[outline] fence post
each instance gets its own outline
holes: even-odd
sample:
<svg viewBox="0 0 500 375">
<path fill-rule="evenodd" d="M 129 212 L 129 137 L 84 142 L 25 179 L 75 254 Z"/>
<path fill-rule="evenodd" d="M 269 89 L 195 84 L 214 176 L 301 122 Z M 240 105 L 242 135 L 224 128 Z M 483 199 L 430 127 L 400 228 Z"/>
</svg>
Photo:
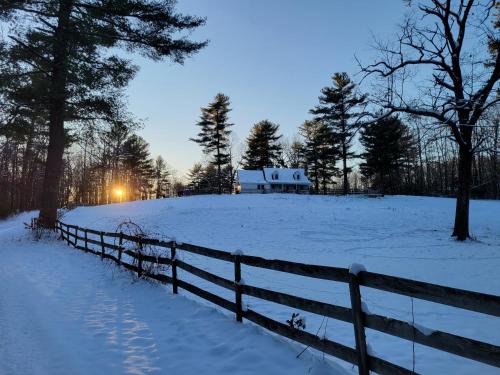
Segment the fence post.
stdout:
<svg viewBox="0 0 500 375">
<path fill-rule="evenodd" d="M 70 243 L 70 236 L 69 227 L 66 223 L 66 228 L 67 244 L 69 247 Z"/>
<path fill-rule="evenodd" d="M 74 245 L 76 249 L 78 238 L 78 229 L 79 229 L 77 225 L 75 228 L 75 240 Z"/>
<path fill-rule="evenodd" d="M 172 240 L 171 249 L 171 260 L 172 280 L 172 290 L 174 294 L 178 294 L 177 275 L 176 246 L 176 242 Z"/>
<path fill-rule="evenodd" d="M 349 272 L 349 287 L 351 303 L 351 307 L 353 316 L 353 324 L 355 337 L 357 358 L 359 375 L 369 375 L 369 368 L 367 352 L 365 330 L 364 328 L 363 317 L 360 288 L 357 272 Z"/>
<path fill-rule="evenodd" d="M 118 264 L 121 265 L 122 250 L 123 238 L 123 233 L 124 232 L 120 231 L 119 243 L 118 256 Z"/>
<path fill-rule="evenodd" d="M 235 252 L 233 261 L 234 265 L 234 276 L 235 292 L 236 314 L 236 319 L 238 322 L 242 322 L 242 318 L 243 314 L 242 309 L 242 296 L 241 273 L 241 256 L 240 252 Z"/>
<path fill-rule="evenodd" d="M 100 234 L 101 250 L 101 260 L 105 259 L 104 258 L 105 251 L 104 240 L 104 234 L 101 230 Z"/>
<path fill-rule="evenodd" d="M 139 278 L 142 276 L 142 242 L 140 238 L 138 243 L 139 245 L 139 250 L 137 254 L 138 254 L 138 269 L 137 274 Z"/>
<path fill-rule="evenodd" d="M 85 252 L 88 252 L 88 233 L 86 227 L 84 230 L 85 246 Z"/>
<path fill-rule="evenodd" d="M 56 221 L 56 229 L 59 229 L 60 238 L 58 239 L 64 239 L 62 230 L 62 226 L 60 222 L 61 221 Z"/>
</svg>

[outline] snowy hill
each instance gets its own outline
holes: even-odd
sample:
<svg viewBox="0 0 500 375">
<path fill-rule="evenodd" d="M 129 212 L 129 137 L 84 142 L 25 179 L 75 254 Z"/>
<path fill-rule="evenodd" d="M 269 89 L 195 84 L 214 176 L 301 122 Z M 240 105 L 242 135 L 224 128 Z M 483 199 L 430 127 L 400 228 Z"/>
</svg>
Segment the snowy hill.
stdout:
<svg viewBox="0 0 500 375">
<path fill-rule="evenodd" d="M 114 231 L 122 221 L 130 220 L 138 224 L 152 237 L 168 238 L 228 251 L 241 250 L 246 254 L 317 264 L 347 267 L 352 263 L 360 263 L 372 271 L 492 294 L 500 294 L 500 279 L 498 275 L 500 264 L 500 201 L 471 201 L 471 231 L 477 240 L 460 243 L 450 238 L 454 209 L 454 199 L 411 197 L 386 197 L 381 199 L 283 195 L 242 195 L 237 196 L 204 196 L 133 202 L 95 207 L 81 207 L 66 213 L 62 220 L 68 223 L 100 230 Z M 414 321 L 420 326 L 438 329 L 500 346 L 500 321 L 480 314 L 363 288 L 362 293 L 364 302 L 371 311 L 406 321 Z M 346 285 L 245 267 L 242 273 L 246 283 L 349 307 L 348 289 Z M 415 370 L 425 374 L 440 374 L 446 371 L 455 374 L 496 374 L 498 369 L 421 346 L 415 345 Z M 413 367 L 413 350 L 411 342 L 368 330 L 367 339 L 372 351 L 382 358 L 409 368 Z M 325 334 L 328 338 L 350 346 L 354 345 L 352 325 L 306 313 L 308 332 Z M 255 310 L 283 322 L 295 311 L 291 308 L 246 297 L 243 302 Z M 231 278 L 232 270 L 229 264 L 180 252 L 180 258 L 216 274 Z M 227 291 L 182 272 L 179 276 L 229 299 L 234 297 Z M 180 293 L 203 304 L 208 304 L 184 292 Z M 90 272 L 87 264 L 80 273 Z M 95 267 L 106 269 L 99 261 Z"/>
<path fill-rule="evenodd" d="M 471 231 L 478 240 L 460 243 L 450 238 L 455 203 L 453 199 L 397 196 L 380 199 L 284 195 L 241 195 L 237 196 L 207 196 L 135 202 L 98 207 L 80 208 L 68 213 L 63 220 L 70 223 L 105 230 L 115 230 L 119 223 L 129 219 L 142 226 L 151 236 L 175 238 L 181 241 L 229 251 L 240 250 L 247 254 L 317 264 L 348 267 L 350 263 L 360 263 L 372 271 L 492 294 L 500 294 L 500 282 L 497 271 L 500 265 L 500 201 L 473 201 L 471 207 Z M 415 320 L 418 324 L 485 341 L 498 345 L 500 338 L 492 326 L 500 328 L 498 319 L 414 299 L 414 319 L 411 313 L 411 298 L 363 289 L 363 300 L 372 311 L 407 321 Z M 247 283 L 324 301 L 349 306 L 347 288 L 343 285 L 248 268 L 243 269 L 243 277 Z M 466 374 L 480 370 L 485 374 L 497 372 L 494 368 L 416 345 L 416 370 L 425 373 L 441 373 L 452 368 L 456 374 Z M 412 368 L 412 344 L 380 333 L 368 331 L 368 343 L 381 358 Z M 284 322 L 291 315 L 292 309 L 246 297 L 245 301 L 251 307 Z M 191 263 L 230 279 L 232 272 L 230 265 L 187 254 L 181 254 Z M 351 325 L 329 320 L 326 332 L 329 337 L 345 344 L 355 345 Z M 186 274 L 181 276 L 231 299 L 231 295 L 226 291 Z M 309 314 L 308 321 L 310 331 L 314 333 L 322 326 L 323 318 Z"/>
<path fill-rule="evenodd" d="M 364 264 L 369 270 L 467 289 L 473 285 L 477 291 L 493 293 L 500 291 L 500 282 L 495 274 L 500 264 L 500 201 L 471 201 L 471 232 L 478 240 L 462 243 L 452 240 L 451 235 L 455 205 L 454 199 L 398 196 L 379 199 L 356 197 L 333 197 L 286 195 L 237 195 L 233 196 L 202 196 L 133 202 L 93 207 L 81 207 L 67 213 L 62 220 L 69 223 L 100 230 L 114 231 L 120 222 L 130 219 L 141 226 L 152 236 L 174 237 L 180 241 L 231 251 L 239 249 L 248 254 L 317 264 L 347 267 L 354 262 Z"/>
</svg>

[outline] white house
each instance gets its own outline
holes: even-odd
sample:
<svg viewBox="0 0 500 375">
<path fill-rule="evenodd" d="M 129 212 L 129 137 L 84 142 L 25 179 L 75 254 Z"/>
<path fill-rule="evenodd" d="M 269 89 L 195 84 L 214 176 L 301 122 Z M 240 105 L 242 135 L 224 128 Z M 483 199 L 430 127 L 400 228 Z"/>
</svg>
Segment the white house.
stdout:
<svg viewBox="0 0 500 375">
<path fill-rule="evenodd" d="M 309 188 L 311 184 L 309 180 L 305 174 L 303 169 L 275 168 L 263 168 L 263 170 L 238 170 L 236 178 L 237 185 L 236 190 L 237 193 L 298 193 L 305 194 L 309 193 Z"/>
</svg>

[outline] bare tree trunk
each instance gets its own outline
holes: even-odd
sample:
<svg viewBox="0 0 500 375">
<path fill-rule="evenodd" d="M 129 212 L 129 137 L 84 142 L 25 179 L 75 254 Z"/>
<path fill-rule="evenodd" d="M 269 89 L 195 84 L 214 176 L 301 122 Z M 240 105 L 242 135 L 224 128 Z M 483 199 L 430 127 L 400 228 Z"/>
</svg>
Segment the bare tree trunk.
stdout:
<svg viewBox="0 0 500 375">
<path fill-rule="evenodd" d="M 22 167 L 21 182 L 21 191 L 20 206 L 21 210 L 25 210 L 29 208 L 29 201 L 30 191 L 29 176 L 30 165 L 32 164 L 33 154 L 32 147 L 33 149 L 33 142 L 34 124 L 32 124 L 28 136 L 23 157 Z"/>
<path fill-rule="evenodd" d="M 342 147 L 342 151 L 343 155 L 342 154 L 343 160 L 343 195 L 347 195 L 349 191 L 349 187 L 347 169 L 347 149 L 346 144 L 344 139 Z"/>
<path fill-rule="evenodd" d="M 100 171 L 100 189 L 101 187 L 100 193 L 99 204 L 101 204 L 101 205 L 110 203 L 108 200 L 107 192 L 106 175 L 106 171 L 105 166 L 102 166 L 102 167 Z M 111 202 L 113 202 L 112 200 L 111 198 Z"/>
<path fill-rule="evenodd" d="M 218 183 L 218 194 L 221 195 L 222 193 L 222 179 L 221 162 L 220 153 L 221 155 L 220 146 L 220 140 L 219 131 L 217 131 L 217 163 Z"/>
<path fill-rule="evenodd" d="M 456 209 L 454 229 L 452 236 L 456 237 L 460 241 L 466 240 L 469 236 L 469 206 L 472 177 L 472 168 L 473 156 L 471 150 L 464 146 L 460 146 L 459 153 L 458 180 L 458 184 L 456 205 Z"/>
<path fill-rule="evenodd" d="M 20 207 L 17 202 L 18 192 L 18 181 L 17 177 L 18 173 L 18 152 L 19 146 L 17 142 L 13 142 L 12 161 L 11 175 L 10 188 L 10 210 L 13 212 Z"/>
<path fill-rule="evenodd" d="M 59 3 L 58 18 L 58 24 L 55 31 L 54 40 L 54 55 L 52 65 L 52 70 L 49 106 L 49 140 L 45 170 L 39 218 L 40 224 L 45 227 L 50 228 L 54 227 L 57 219 L 58 199 L 59 188 L 62 170 L 64 147 L 65 143 L 64 122 L 66 105 L 65 103 L 67 95 L 66 91 L 68 47 L 68 30 L 70 16 L 73 5 L 73 0 L 61 0 Z"/>
<path fill-rule="evenodd" d="M 492 175 L 493 195 L 493 199 L 500 199 L 499 190 L 499 174 L 500 172 L 498 166 L 498 154 L 500 151 L 499 137 L 500 121 L 500 116 L 494 126 L 494 138 L 493 142 L 492 161 Z"/>
</svg>

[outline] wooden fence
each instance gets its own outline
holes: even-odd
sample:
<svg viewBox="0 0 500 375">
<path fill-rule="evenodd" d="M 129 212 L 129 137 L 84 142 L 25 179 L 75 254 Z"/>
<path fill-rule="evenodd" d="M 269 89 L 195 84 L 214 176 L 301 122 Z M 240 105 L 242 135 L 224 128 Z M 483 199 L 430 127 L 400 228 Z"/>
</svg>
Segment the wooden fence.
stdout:
<svg viewBox="0 0 500 375">
<path fill-rule="evenodd" d="M 241 322 L 244 318 L 275 333 L 358 366 L 359 374 L 367 375 L 371 371 L 381 374 L 415 374 L 414 372 L 368 353 L 364 330 L 368 328 L 443 351 L 500 368 L 500 347 L 487 343 L 436 330 L 431 333 L 422 332 L 413 325 L 400 320 L 363 311 L 361 300 L 360 286 L 367 287 L 490 315 L 500 318 L 500 296 L 491 295 L 364 271 L 350 273 L 346 268 L 304 264 L 280 260 L 270 260 L 259 257 L 211 249 L 190 244 L 98 231 L 58 222 L 57 227 L 67 244 L 110 260 L 144 277 L 171 284 L 175 294 L 180 288 L 222 307 L 236 314 L 236 319 Z M 241 282 L 241 264 L 314 278 L 345 283 L 349 285 L 351 308 L 339 306 L 245 284 Z M 354 348 L 306 332 L 242 307 L 242 294 L 299 309 L 352 324 L 356 343 Z M 229 280 L 179 260 L 175 253 L 181 250 L 234 264 L 234 280 Z M 223 298 L 180 279 L 177 274 L 178 268 L 234 292 L 234 302 Z M 150 245 L 170 249 L 170 257 L 154 256 L 141 253 L 144 245 Z M 153 273 L 143 266 L 145 262 L 171 266 L 171 275 Z M 122 246 L 124 239 L 137 244 L 136 250 L 126 249 Z M 123 253 L 135 259 L 135 265 L 122 260 Z M 105 242 L 106 238 L 112 238 L 114 243 Z M 89 238 L 89 234 L 96 236 L 99 240 Z"/>
</svg>

